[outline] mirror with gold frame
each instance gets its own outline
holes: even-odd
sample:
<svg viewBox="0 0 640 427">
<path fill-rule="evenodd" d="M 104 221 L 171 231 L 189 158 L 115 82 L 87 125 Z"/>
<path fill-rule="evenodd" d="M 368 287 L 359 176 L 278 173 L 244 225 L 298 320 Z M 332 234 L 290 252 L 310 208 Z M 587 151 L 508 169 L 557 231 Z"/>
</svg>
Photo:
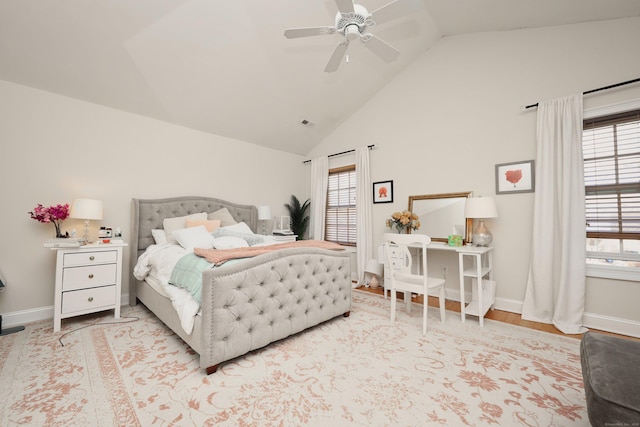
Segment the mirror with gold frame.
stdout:
<svg viewBox="0 0 640 427">
<path fill-rule="evenodd" d="M 408 206 L 408 210 L 418 215 L 421 225 L 419 229 L 411 231 L 414 233 L 426 234 L 434 241 L 448 242 L 448 235 L 455 234 L 462 235 L 465 244 L 471 241 L 473 223 L 473 219 L 469 218 L 465 218 L 465 209 L 466 199 L 472 196 L 472 192 L 459 192 L 455 193 L 433 194 L 409 196 Z"/>
</svg>

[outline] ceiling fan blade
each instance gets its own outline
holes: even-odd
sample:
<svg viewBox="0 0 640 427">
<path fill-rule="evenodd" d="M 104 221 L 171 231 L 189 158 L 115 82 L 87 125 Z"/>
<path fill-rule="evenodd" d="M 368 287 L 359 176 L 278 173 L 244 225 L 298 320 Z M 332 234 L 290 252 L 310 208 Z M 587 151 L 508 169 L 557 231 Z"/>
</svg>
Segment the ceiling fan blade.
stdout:
<svg viewBox="0 0 640 427">
<path fill-rule="evenodd" d="M 361 39 L 365 47 L 367 48 L 377 55 L 386 62 L 391 62 L 395 60 L 399 56 L 400 52 L 377 37 L 368 33 L 366 36 Z"/>
<path fill-rule="evenodd" d="M 354 8 L 353 1 L 351 0 L 335 0 L 339 12 L 344 13 L 354 13 Z"/>
<path fill-rule="evenodd" d="M 338 45 L 334 51 L 326 66 L 324 70 L 326 72 L 335 72 L 338 68 L 347 50 L 349 42 L 345 40 Z"/>
<path fill-rule="evenodd" d="M 372 19 L 376 24 L 380 24 L 420 10 L 423 6 L 423 2 L 420 0 L 395 0 L 371 12 Z"/>
<path fill-rule="evenodd" d="M 294 38 L 307 37 L 311 36 L 326 35 L 334 34 L 336 31 L 336 27 L 309 27 L 307 28 L 300 28 L 288 29 L 284 31 L 284 36 L 289 39 Z"/>
</svg>

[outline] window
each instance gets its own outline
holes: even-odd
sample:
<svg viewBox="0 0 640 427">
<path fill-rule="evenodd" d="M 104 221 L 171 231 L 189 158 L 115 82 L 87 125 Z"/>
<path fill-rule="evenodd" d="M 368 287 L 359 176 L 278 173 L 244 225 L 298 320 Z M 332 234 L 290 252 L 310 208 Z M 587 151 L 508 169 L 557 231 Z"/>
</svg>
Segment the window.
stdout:
<svg viewBox="0 0 640 427">
<path fill-rule="evenodd" d="M 355 165 L 333 169 L 329 170 L 325 230 L 325 240 L 349 246 L 356 246 L 356 180 Z"/>
<path fill-rule="evenodd" d="M 640 109 L 627 112 L 585 119 L 583 129 L 583 144 L 586 214 L 587 264 L 588 270 L 595 271 L 635 271 L 634 276 L 616 277 L 638 279 L 637 275 L 640 271 Z M 588 274 L 594 276 L 616 278 L 615 274 Z"/>
</svg>

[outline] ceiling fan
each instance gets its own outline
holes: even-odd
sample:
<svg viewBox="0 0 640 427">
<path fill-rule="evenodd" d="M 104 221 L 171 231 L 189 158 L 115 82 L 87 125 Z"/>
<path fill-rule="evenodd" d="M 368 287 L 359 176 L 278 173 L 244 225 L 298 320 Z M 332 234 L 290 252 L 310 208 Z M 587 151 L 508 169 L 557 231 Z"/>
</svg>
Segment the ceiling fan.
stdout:
<svg viewBox="0 0 640 427">
<path fill-rule="evenodd" d="M 353 0 L 335 0 L 338 10 L 335 19 L 335 26 L 330 26 L 286 29 L 284 34 L 288 39 L 321 35 L 341 34 L 345 39 L 338 44 L 325 68 L 324 72 L 335 72 L 338 68 L 347 51 L 348 46 L 350 42 L 359 39 L 363 45 L 386 62 L 392 62 L 397 58 L 400 52 L 379 38 L 367 32 L 368 28 L 419 10 L 423 5 L 421 0 L 395 0 L 371 12 L 361 5 L 353 3 Z"/>
</svg>

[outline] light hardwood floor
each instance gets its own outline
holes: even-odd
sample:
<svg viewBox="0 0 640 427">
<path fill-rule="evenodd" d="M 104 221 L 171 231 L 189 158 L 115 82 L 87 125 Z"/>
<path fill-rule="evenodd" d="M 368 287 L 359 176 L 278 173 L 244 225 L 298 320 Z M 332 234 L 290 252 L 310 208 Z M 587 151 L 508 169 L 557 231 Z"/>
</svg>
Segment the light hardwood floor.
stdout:
<svg viewBox="0 0 640 427">
<path fill-rule="evenodd" d="M 579 334 L 564 334 L 553 326 L 554 325 L 524 320 L 522 319 L 520 314 L 503 311 L 502 310 L 489 310 L 485 317 L 486 318 L 519 326 L 555 334 L 563 335 L 572 338 L 579 339 L 583 336 Z M 456 301 L 446 300 L 445 307 L 448 311 L 460 312 L 460 303 Z M 373 288 L 361 287 L 357 290 L 383 295 L 383 287 Z M 640 338 L 631 337 L 598 330 L 591 330 L 591 331 L 640 341 Z M 434 297 L 429 297 L 428 306 L 438 307 L 438 300 Z M 423 303 L 423 295 L 419 295 L 411 301 L 421 304 Z M 403 293 L 398 293 L 398 299 L 403 301 Z"/>
</svg>

